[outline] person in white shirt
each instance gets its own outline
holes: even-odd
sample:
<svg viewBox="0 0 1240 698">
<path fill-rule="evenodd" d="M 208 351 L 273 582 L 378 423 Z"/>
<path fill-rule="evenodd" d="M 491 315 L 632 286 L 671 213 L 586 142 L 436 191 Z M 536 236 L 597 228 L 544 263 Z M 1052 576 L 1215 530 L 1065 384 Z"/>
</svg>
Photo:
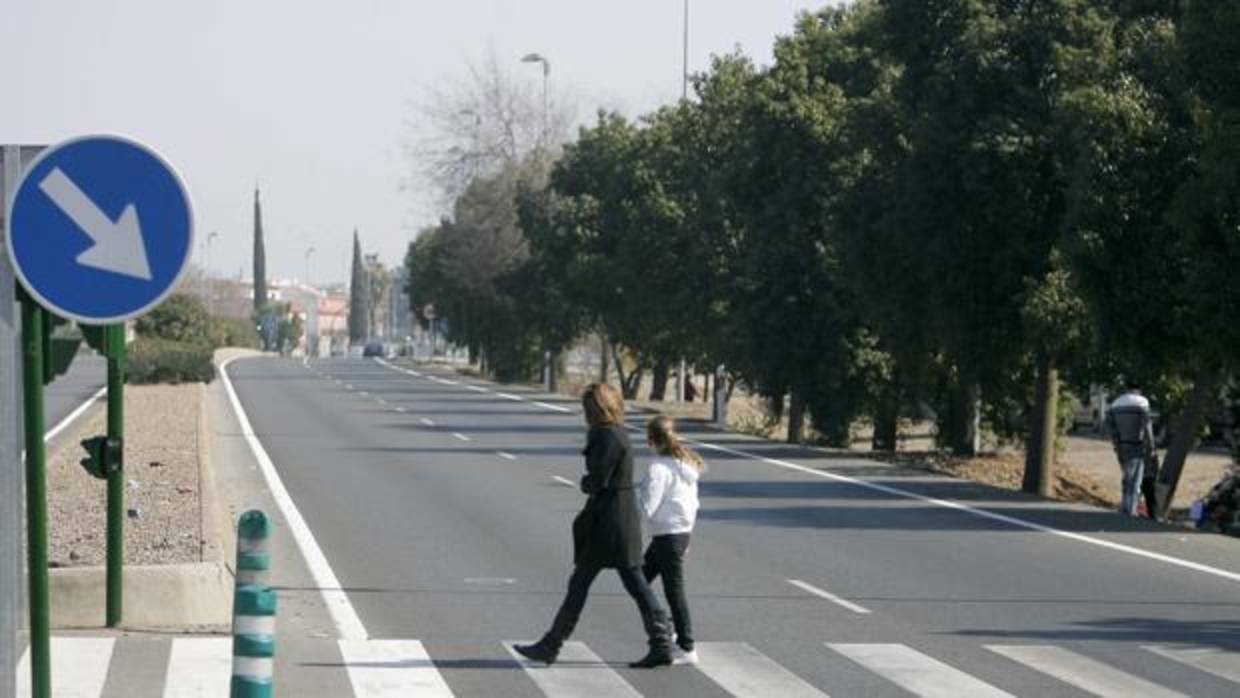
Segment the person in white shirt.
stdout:
<svg viewBox="0 0 1240 698">
<path fill-rule="evenodd" d="M 685 447 L 676 433 L 673 418 L 659 415 L 647 423 L 647 443 L 657 454 L 639 488 L 640 506 L 653 536 L 644 556 L 643 572 L 649 584 L 661 575 L 676 634 L 673 653 L 676 663 L 697 663 L 691 620 L 685 592 L 684 563 L 699 506 L 697 482 L 707 467 L 699 455 Z"/>
</svg>

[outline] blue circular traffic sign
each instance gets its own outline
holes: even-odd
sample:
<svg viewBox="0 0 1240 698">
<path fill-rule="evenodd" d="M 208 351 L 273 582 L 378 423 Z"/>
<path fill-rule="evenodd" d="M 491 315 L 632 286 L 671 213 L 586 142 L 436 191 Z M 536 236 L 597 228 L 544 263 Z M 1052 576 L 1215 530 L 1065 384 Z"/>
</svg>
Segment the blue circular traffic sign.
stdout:
<svg viewBox="0 0 1240 698">
<path fill-rule="evenodd" d="M 186 267 L 193 249 L 193 215 L 188 193 L 176 171 L 154 150 L 127 138 L 107 135 L 73 139 L 45 150 L 28 168 L 9 202 L 6 235 L 7 249 L 21 284 L 40 304 L 56 314 L 88 324 L 108 324 L 127 320 L 147 312 L 173 291 Z"/>
</svg>

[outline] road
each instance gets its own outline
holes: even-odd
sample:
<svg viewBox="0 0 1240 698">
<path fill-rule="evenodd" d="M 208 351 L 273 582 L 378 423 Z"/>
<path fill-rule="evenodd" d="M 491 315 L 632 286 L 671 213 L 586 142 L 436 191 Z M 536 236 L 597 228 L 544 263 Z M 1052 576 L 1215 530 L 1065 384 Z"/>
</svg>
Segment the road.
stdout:
<svg viewBox="0 0 1240 698">
<path fill-rule="evenodd" d="M 1077 696 L 1086 687 L 1101 695 L 1236 695 L 1240 681 L 1240 549 L 1234 540 L 1190 534 L 1089 509 L 1057 504 L 851 458 L 838 458 L 727 434 L 704 432 L 692 436 L 730 451 L 703 448 L 712 468 L 702 486 L 703 507 L 689 566 L 691 601 L 704 654 L 702 667 L 640 672 L 622 667 L 645 649 L 636 613 L 614 578 L 600 579 L 575 638 L 602 679 L 594 692 L 633 690 L 645 695 L 712 696 L 756 682 L 836 695 L 998 695 Z M 584 432 L 576 406 L 441 374 L 413 374 L 372 361 L 328 360 L 310 364 L 266 359 L 237 362 L 230 369 L 238 397 L 370 639 L 418 640 L 455 695 L 543 696 L 565 678 L 515 664 L 502 642 L 536 637 L 545 629 L 560 598 L 571 560 L 569 524 L 582 496 L 555 478 L 577 481 Z"/>
<path fill-rule="evenodd" d="M 106 361 L 99 356 L 92 354 L 78 356 L 64 375 L 58 377 L 45 388 L 45 422 L 49 430 L 59 424 L 71 413 L 89 399 L 106 384 Z"/>
<path fill-rule="evenodd" d="M 571 562 L 570 521 L 583 502 L 577 489 L 584 429 L 577 404 L 433 370 L 358 359 L 307 361 L 265 358 L 237 360 L 227 368 L 237 401 L 213 416 L 221 490 L 244 492 L 240 508 L 266 507 L 277 521 L 274 580 L 281 596 L 276 667 L 277 695 L 383 698 L 391 696 L 754 696 L 1106 697 L 1236 696 L 1240 691 L 1240 548 L 1235 540 L 1179 530 L 841 455 L 834 455 L 696 427 L 686 429 L 710 464 L 687 570 L 701 663 L 645 672 L 626 668 L 645 651 L 640 619 L 613 574 L 600 576 L 576 634 L 553 669 L 516 662 L 505 643 L 535 639 L 546 629 L 562 596 Z M 138 637 L 64 639 L 53 656 L 67 665 L 94 656 L 92 686 L 80 696 L 226 696 L 227 639 Z M 639 471 L 650 454 L 639 448 Z"/>
</svg>

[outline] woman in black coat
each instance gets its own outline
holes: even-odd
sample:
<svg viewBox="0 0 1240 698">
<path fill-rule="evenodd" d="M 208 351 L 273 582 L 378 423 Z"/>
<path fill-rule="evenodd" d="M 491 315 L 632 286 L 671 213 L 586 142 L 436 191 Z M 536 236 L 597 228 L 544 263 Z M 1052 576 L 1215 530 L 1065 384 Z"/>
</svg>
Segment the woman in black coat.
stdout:
<svg viewBox="0 0 1240 698">
<path fill-rule="evenodd" d="M 623 425 L 624 409 L 622 398 L 613 386 L 595 383 L 589 386 L 581 398 L 589 428 L 585 451 L 586 472 L 581 481 L 581 490 L 589 496 L 585 506 L 573 521 L 574 569 L 568 583 L 568 592 L 548 632 L 535 644 L 514 646 L 517 652 L 530 659 L 552 664 L 577 623 L 594 579 L 605 568 L 616 569 L 626 590 L 638 606 L 649 641 L 647 656 L 629 665 L 635 668 L 651 668 L 671 664 L 670 629 L 666 614 L 641 573 L 642 554 L 641 517 L 633 480 L 632 449 Z"/>
</svg>

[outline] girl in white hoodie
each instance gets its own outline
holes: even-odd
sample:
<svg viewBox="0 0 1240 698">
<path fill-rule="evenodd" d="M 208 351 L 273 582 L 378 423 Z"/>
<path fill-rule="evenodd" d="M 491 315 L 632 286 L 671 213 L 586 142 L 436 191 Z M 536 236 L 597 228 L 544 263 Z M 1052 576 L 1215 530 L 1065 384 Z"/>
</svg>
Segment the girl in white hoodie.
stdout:
<svg viewBox="0 0 1240 698">
<path fill-rule="evenodd" d="M 707 467 L 701 457 L 684 446 L 675 431 L 673 418 L 659 415 L 647 423 L 647 443 L 657 454 L 640 486 L 640 504 L 653 536 L 644 556 L 643 571 L 648 584 L 661 574 L 676 633 L 675 659 L 680 663 L 696 663 L 697 659 L 689 610 L 686 598 L 683 567 L 698 509 L 698 480 Z"/>
</svg>

